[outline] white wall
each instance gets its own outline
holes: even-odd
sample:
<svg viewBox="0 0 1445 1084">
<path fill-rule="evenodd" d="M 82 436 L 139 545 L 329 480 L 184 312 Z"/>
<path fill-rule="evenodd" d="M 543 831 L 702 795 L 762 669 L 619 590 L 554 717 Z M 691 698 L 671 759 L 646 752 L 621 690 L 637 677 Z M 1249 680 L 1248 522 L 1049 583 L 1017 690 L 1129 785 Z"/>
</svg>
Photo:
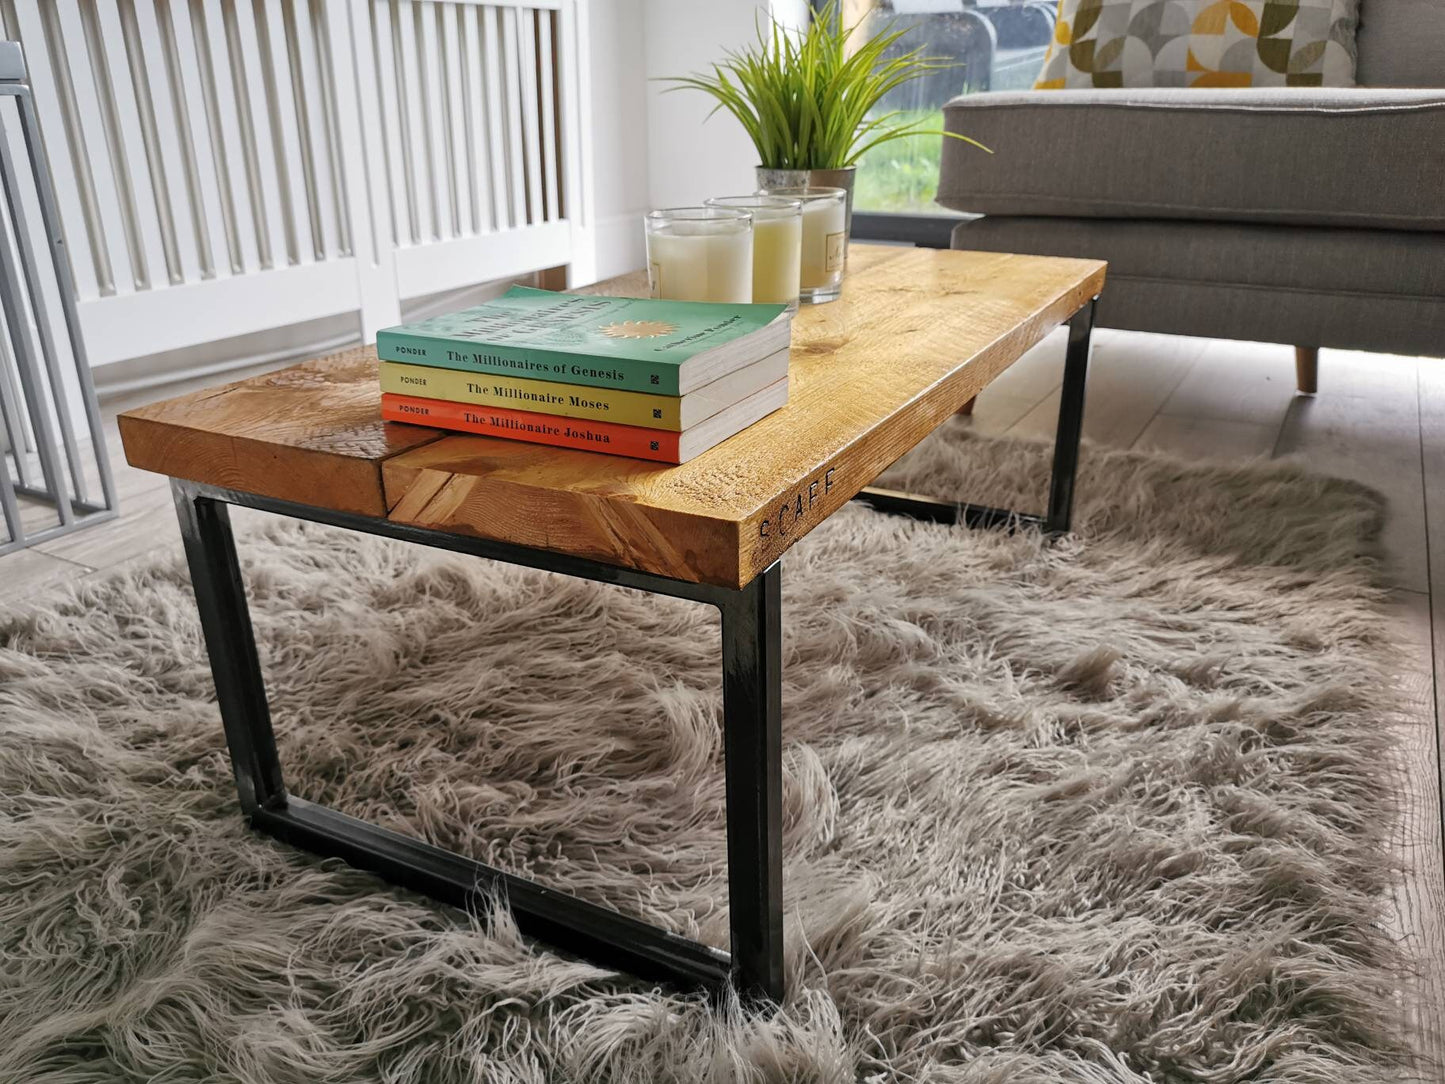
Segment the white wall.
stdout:
<svg viewBox="0 0 1445 1084">
<path fill-rule="evenodd" d="M 744 46 L 755 39 L 757 18 L 766 19 L 770 5 L 749 0 L 592 0 L 590 11 L 592 137 L 599 279 L 644 266 L 643 216 L 650 208 L 696 204 L 710 196 L 752 192 L 756 154 L 740 124 L 722 112 L 708 119 L 712 100 L 694 91 L 667 92 L 660 78 L 695 73 L 721 58 L 725 50 Z M 806 0 L 774 0 L 779 17 L 794 23 L 806 13 Z"/>
<path fill-rule="evenodd" d="M 754 168 L 758 163 L 756 152 L 741 125 L 724 111 L 707 118 L 714 104 L 712 98 L 693 90 L 666 91 L 666 84 L 651 82 L 647 85 L 649 189 L 654 207 L 694 205 L 711 196 L 749 193 L 755 190 Z M 756 40 L 758 24 L 767 25 L 770 4 L 744 0 L 646 0 L 646 74 L 649 79 L 698 73 L 722 58 L 726 50 L 741 48 Z"/>
<path fill-rule="evenodd" d="M 810 7 L 809 0 L 773 0 L 771 5 L 773 18 L 782 25 L 793 29 L 800 30 L 806 26 L 810 17 Z"/>
<path fill-rule="evenodd" d="M 594 202 L 597 258 L 596 279 L 603 279 L 645 266 L 642 218 L 650 206 L 648 167 L 648 104 L 645 65 L 645 0 L 592 0 L 589 6 L 590 73 Z"/>
</svg>

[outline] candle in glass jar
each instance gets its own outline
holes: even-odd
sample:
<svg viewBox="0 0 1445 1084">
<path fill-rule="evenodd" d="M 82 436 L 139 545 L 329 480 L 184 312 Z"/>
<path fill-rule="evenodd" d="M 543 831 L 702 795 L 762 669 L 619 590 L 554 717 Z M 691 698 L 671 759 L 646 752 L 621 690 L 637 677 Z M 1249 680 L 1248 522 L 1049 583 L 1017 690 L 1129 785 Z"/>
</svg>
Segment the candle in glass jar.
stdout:
<svg viewBox="0 0 1445 1084">
<path fill-rule="evenodd" d="M 847 240 L 846 213 L 846 193 L 844 189 L 826 187 L 770 188 L 767 194 L 802 200 L 802 241 L 800 275 L 800 299 L 805 302 L 820 303 L 836 299 L 840 294 L 846 255 Z"/>
<path fill-rule="evenodd" d="M 706 201 L 708 206 L 732 208 L 749 212 L 753 217 L 753 302 L 758 303 L 776 303 L 797 306 L 801 276 L 802 204 L 800 200 L 767 195 L 712 198 Z"/>
<path fill-rule="evenodd" d="M 645 222 L 651 296 L 673 300 L 748 303 L 752 301 L 753 249 L 752 216 L 744 211 L 706 207 L 694 207 L 652 211 Z"/>
</svg>

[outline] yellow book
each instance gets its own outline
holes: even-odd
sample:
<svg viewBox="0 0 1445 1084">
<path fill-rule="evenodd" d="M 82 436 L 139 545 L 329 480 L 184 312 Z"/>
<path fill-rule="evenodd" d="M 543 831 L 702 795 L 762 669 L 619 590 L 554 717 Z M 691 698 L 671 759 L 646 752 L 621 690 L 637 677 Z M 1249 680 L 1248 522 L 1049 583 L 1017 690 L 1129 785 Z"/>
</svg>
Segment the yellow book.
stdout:
<svg viewBox="0 0 1445 1084">
<path fill-rule="evenodd" d="M 386 393 L 535 412 L 678 432 L 682 431 L 786 376 L 788 360 L 786 349 L 681 396 L 667 396 L 394 362 L 380 361 L 380 389 Z"/>
</svg>

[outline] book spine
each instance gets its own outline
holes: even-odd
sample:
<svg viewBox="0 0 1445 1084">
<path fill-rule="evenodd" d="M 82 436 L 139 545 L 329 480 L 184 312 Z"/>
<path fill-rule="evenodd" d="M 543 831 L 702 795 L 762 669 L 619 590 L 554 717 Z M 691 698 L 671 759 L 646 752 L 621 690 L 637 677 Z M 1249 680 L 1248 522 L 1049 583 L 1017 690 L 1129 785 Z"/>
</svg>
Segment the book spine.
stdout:
<svg viewBox="0 0 1445 1084">
<path fill-rule="evenodd" d="M 491 346 L 457 340 L 444 340 L 387 330 L 378 332 L 376 347 L 379 359 L 398 363 L 433 366 L 464 372 L 495 374 L 670 396 L 678 395 L 679 366 L 671 364 L 632 359 L 608 358 L 511 346 Z"/>
<path fill-rule="evenodd" d="M 494 407 L 474 406 L 437 400 L 382 393 L 382 416 L 384 420 L 422 425 L 508 439 L 671 463 L 678 463 L 679 438 L 677 433 Z"/>
<path fill-rule="evenodd" d="M 649 428 L 676 431 L 680 429 L 680 398 L 650 395 L 546 381 L 494 375 L 470 374 L 455 370 L 382 361 L 379 368 L 382 392 L 470 404 L 489 406 Z"/>
</svg>

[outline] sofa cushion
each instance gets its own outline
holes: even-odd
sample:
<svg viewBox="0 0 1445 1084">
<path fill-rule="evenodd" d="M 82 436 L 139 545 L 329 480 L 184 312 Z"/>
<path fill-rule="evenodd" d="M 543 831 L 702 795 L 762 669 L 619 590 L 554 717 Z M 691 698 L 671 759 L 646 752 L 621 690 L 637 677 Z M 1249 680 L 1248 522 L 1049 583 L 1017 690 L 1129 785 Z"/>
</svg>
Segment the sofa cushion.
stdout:
<svg viewBox="0 0 1445 1084">
<path fill-rule="evenodd" d="M 945 140 L 937 201 L 952 210 L 992 214 L 1127 218 L 1170 218 L 1445 231 L 1445 202 L 1440 195 L 1445 172 L 1445 90 L 1303 89 L 1211 90 L 1154 88 L 1121 91 L 1004 92 L 972 95 L 952 100 L 945 109 L 947 129 L 974 137 L 996 152 L 989 156 L 958 140 Z"/>
<path fill-rule="evenodd" d="M 1170 221 L 985 217 L 954 228 L 953 248 L 1104 259 L 1110 264 L 1098 316 L 1104 326 L 1159 332 L 1437 356 L 1445 355 L 1445 246 L 1438 238 L 1417 232 Z"/>
<path fill-rule="evenodd" d="M 1355 80 L 1355 42 L 1359 0 L 1062 0 L 1052 43 L 1036 89 L 1172 87 L 1354 86 Z"/>
<path fill-rule="evenodd" d="M 1357 39 L 1358 53 L 1357 81 L 1362 85 L 1385 87 L 1445 87 L 1445 0 L 1363 0 Z"/>
</svg>

